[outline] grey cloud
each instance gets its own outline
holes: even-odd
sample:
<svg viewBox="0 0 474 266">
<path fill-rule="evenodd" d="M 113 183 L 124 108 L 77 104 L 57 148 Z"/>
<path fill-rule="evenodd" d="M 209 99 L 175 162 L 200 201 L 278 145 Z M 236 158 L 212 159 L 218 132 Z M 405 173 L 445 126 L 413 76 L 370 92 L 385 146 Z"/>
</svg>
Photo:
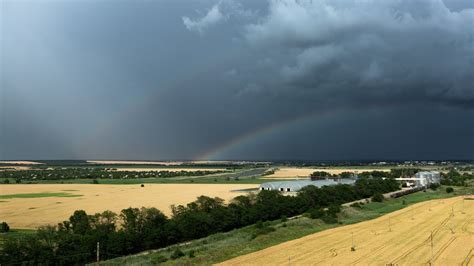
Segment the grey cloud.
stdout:
<svg viewBox="0 0 474 266">
<path fill-rule="evenodd" d="M 203 0 L 186 2 L 170 0 L 156 1 L 72 1 L 0 0 L 2 58 L 0 62 L 0 159 L 193 159 L 248 134 L 273 125 L 282 125 L 242 146 L 226 150 L 223 156 L 228 159 L 338 159 L 423 158 L 472 159 L 474 147 L 472 135 L 474 117 L 472 79 L 473 65 L 472 52 L 472 0 L 433 1 L 355 1 L 350 0 L 306 1 Z M 300 123 L 287 123 L 316 113 Z M 188 29 L 184 23 L 183 16 L 187 17 Z"/>
<path fill-rule="evenodd" d="M 299 89 L 312 90 L 314 94 L 328 97 L 332 94 L 336 101 L 346 101 L 350 96 L 355 100 L 362 98 L 373 99 L 377 101 L 398 98 L 403 102 L 405 97 L 415 97 L 420 101 L 429 100 L 446 104 L 459 104 L 463 106 L 474 107 L 474 62 L 473 58 L 474 46 L 472 25 L 474 25 L 474 9 L 464 9 L 452 12 L 441 0 L 431 1 L 402 1 L 398 0 L 374 1 L 275 0 L 270 2 L 268 13 L 260 22 L 246 26 L 244 36 L 250 45 L 268 54 L 286 54 L 286 60 L 280 62 L 279 73 L 282 80 L 292 92 Z"/>
<path fill-rule="evenodd" d="M 232 18 L 233 19 L 241 21 L 249 21 L 254 19 L 258 16 L 258 11 L 244 8 L 240 2 L 232 0 L 221 0 L 215 4 L 207 11 L 205 15 L 195 19 L 193 19 L 187 16 L 182 16 L 183 24 L 188 30 L 197 32 L 201 34 L 214 25 L 228 20 Z M 197 10 L 198 14 L 202 12 L 202 10 Z"/>
<path fill-rule="evenodd" d="M 225 15 L 221 13 L 220 9 L 219 4 L 216 4 L 202 17 L 194 20 L 188 17 L 183 17 L 183 22 L 187 29 L 191 31 L 195 31 L 201 33 L 209 27 L 220 22 L 221 21 L 226 19 Z"/>
</svg>

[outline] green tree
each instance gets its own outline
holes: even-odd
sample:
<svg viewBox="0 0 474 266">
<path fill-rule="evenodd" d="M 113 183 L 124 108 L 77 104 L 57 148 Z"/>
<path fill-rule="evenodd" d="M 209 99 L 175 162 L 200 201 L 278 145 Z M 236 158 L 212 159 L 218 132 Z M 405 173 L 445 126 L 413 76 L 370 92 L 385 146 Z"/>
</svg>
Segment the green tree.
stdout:
<svg viewBox="0 0 474 266">
<path fill-rule="evenodd" d="M 384 198 L 384 196 L 382 194 L 378 193 L 376 194 L 371 198 L 373 202 L 383 202 Z"/>
<path fill-rule="evenodd" d="M 83 235 L 87 233 L 91 228 L 89 221 L 89 217 L 85 211 L 83 210 L 76 210 L 73 214 L 69 219 L 69 220 L 73 233 Z"/>
<path fill-rule="evenodd" d="M 5 222 L 1 222 L 0 225 L 0 233 L 4 233 L 9 232 L 10 228 L 8 224 Z"/>
<path fill-rule="evenodd" d="M 311 173 L 310 177 L 312 181 L 313 180 L 324 179 L 331 176 L 330 173 L 323 171 L 316 171 L 312 173 Z"/>
</svg>

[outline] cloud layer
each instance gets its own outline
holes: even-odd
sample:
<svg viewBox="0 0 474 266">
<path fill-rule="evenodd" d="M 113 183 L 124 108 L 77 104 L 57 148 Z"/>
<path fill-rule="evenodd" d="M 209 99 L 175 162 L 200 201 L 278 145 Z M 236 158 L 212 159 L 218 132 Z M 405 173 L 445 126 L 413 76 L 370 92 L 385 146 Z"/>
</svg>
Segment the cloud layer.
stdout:
<svg viewBox="0 0 474 266">
<path fill-rule="evenodd" d="M 194 159 L 233 142 L 239 144 L 222 152 L 223 159 L 434 159 L 473 158 L 474 143 L 473 34 L 474 2 L 470 0 L 280 0 L 258 1 L 253 0 L 145 1 L 33 1 L 1 0 L 2 4 L 0 79 L 0 159 Z M 247 144 L 239 142 L 242 136 L 249 136 Z"/>
<path fill-rule="evenodd" d="M 219 4 L 216 4 L 202 17 L 194 20 L 186 16 L 182 18 L 183 22 L 187 29 L 191 31 L 195 31 L 199 33 L 203 33 L 206 29 L 226 18 L 221 12 L 219 8 Z"/>
<path fill-rule="evenodd" d="M 245 38 L 249 44 L 264 52 L 269 57 L 285 55 L 276 67 L 277 73 L 286 88 L 293 91 L 304 90 L 315 96 L 346 103 L 347 99 L 357 104 L 375 104 L 379 102 L 399 102 L 428 101 L 474 107 L 474 59 L 474 42 L 472 25 L 474 25 L 474 9 L 466 9 L 459 11 L 452 11 L 440 0 L 411 1 L 403 0 L 371 1 L 279 0 L 270 1 L 268 14 L 256 23 L 245 26 Z"/>
</svg>

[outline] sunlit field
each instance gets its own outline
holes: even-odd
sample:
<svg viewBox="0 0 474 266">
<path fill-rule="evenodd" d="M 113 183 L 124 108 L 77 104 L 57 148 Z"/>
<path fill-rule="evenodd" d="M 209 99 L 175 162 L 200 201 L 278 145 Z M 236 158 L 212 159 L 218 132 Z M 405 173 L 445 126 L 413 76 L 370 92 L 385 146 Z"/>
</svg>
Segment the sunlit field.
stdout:
<svg viewBox="0 0 474 266">
<path fill-rule="evenodd" d="M 68 218 L 76 210 L 84 210 L 90 214 L 110 210 L 118 213 L 123 209 L 130 207 L 155 207 L 170 216 L 170 205 L 186 204 L 194 200 L 201 195 L 206 195 L 212 197 L 219 197 L 225 200 L 229 200 L 239 195 L 246 194 L 242 192 L 231 192 L 233 190 L 253 188 L 259 186 L 250 184 L 146 184 L 143 188 L 139 184 L 129 185 L 77 184 L 73 185 L 63 184 L 30 184 L 12 185 L 0 185 L 0 217 L 13 228 L 36 228 L 42 225 L 50 224 L 54 225 Z"/>
<path fill-rule="evenodd" d="M 373 220 L 324 231 L 278 245 L 224 262 L 222 265 L 282 265 L 295 264 L 300 265 L 317 264 L 332 265 L 351 264 L 404 265 L 425 264 L 434 263 L 440 265 L 469 265 L 473 264 L 474 234 L 474 197 L 458 197 L 454 198 L 435 200 L 420 203 Z"/>
<path fill-rule="evenodd" d="M 282 167 L 277 169 L 274 173 L 265 177 L 266 178 L 283 178 L 287 179 L 296 178 L 309 178 L 310 174 L 316 171 L 323 171 L 328 173 L 332 175 L 335 174 L 337 175 L 343 172 L 357 172 L 357 173 L 374 171 L 374 170 L 378 171 L 389 172 L 391 168 L 308 168 L 286 167 Z"/>
</svg>

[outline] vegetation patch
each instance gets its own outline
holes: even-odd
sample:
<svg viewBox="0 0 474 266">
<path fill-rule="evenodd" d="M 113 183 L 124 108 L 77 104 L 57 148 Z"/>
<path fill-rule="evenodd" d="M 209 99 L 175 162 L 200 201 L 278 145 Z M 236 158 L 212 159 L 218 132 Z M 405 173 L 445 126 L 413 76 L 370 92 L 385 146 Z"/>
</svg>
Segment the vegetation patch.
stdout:
<svg viewBox="0 0 474 266">
<path fill-rule="evenodd" d="M 220 232 L 224 232 L 254 224 L 260 221 L 281 221 L 282 216 L 291 217 L 302 214 L 311 209 L 318 208 L 328 209 L 328 213 L 322 218 L 326 223 L 337 224 L 337 219 L 336 215 L 340 209 L 337 205 L 373 195 L 375 193 L 385 193 L 399 189 L 398 183 L 392 179 L 373 178 L 375 179 L 359 179 L 354 186 L 342 184 L 333 186 L 325 186 L 321 188 L 310 186 L 304 188 L 295 196 L 286 196 L 277 191 L 261 191 L 257 194 L 242 195 L 234 198 L 229 204 L 224 204 L 224 199 L 199 196 L 197 200 L 186 205 L 172 206 L 172 216 L 169 218 L 155 208 L 131 208 L 123 209 L 119 215 L 110 211 L 88 215 L 84 210 L 77 210 L 67 221 L 60 223 L 55 227 L 40 228 L 37 234 L 26 241 L 11 241 L 6 243 L 0 253 L 0 258 L 9 263 L 20 259 L 32 261 L 37 264 L 80 264 L 94 261 L 95 244 L 100 241 L 103 252 L 101 258 L 106 259 L 141 252 L 147 250 L 171 246 L 177 243 L 184 243 Z M 275 232 L 275 228 L 269 224 L 262 224 L 252 229 L 252 233 L 246 236 L 247 239 L 265 239 L 269 237 Z M 173 259 L 182 254 L 176 251 L 168 257 Z M 84 252 L 84 256 L 78 257 L 72 255 Z M 79 246 L 72 244 L 78 241 L 83 243 Z M 19 258 L 18 250 L 25 250 Z M 41 249 L 41 253 L 35 252 Z"/>
<path fill-rule="evenodd" d="M 80 197 L 84 195 L 67 193 L 65 192 L 56 192 L 58 193 L 52 192 L 43 192 L 41 193 L 30 193 L 18 194 L 0 195 L 0 199 L 5 199 L 24 198 L 36 198 L 55 197 Z"/>
<path fill-rule="evenodd" d="M 4 243 L 5 241 L 14 239 L 16 240 L 20 239 L 20 240 L 25 238 L 31 235 L 33 235 L 37 232 L 35 230 L 25 229 L 13 229 L 9 227 L 8 228 L 8 232 L 4 233 L 0 233 L 0 248 Z"/>
<path fill-rule="evenodd" d="M 195 250 L 194 258 L 184 257 L 174 260 L 169 260 L 164 263 L 167 265 L 208 265 L 220 262 L 242 255 L 248 254 L 274 245 L 339 226 L 352 224 L 376 218 L 388 213 L 407 207 L 416 203 L 428 200 L 445 198 L 473 193 L 474 191 L 472 187 L 455 187 L 455 193 L 446 193 L 444 189 L 435 191 L 419 192 L 394 199 L 387 199 L 382 203 L 376 202 L 364 204 L 356 207 L 344 207 L 338 215 L 338 224 L 326 224 L 320 219 L 313 219 L 303 216 L 285 221 L 279 220 L 267 222 L 267 226 L 271 226 L 275 231 L 252 238 L 252 236 L 258 228 L 254 225 L 249 226 L 224 233 L 219 233 L 200 239 L 181 244 L 174 245 L 170 247 L 156 250 L 152 253 L 154 257 L 160 255 L 164 257 L 170 257 L 174 247 L 179 246 L 183 252 L 187 253 L 191 250 Z M 152 254 L 138 254 L 136 255 L 122 257 L 103 262 L 100 264 L 111 265 L 145 265 L 153 264 Z"/>
<path fill-rule="evenodd" d="M 132 179 L 156 177 L 167 178 L 173 177 L 196 176 L 203 176 L 229 172 L 226 170 L 206 170 L 178 169 L 175 171 L 162 170 L 158 168 L 156 169 L 144 171 L 116 171 L 116 168 L 79 167 L 54 167 L 56 168 L 36 169 L 17 171 L 0 171 L 0 177 L 5 185 L 11 183 L 10 179 L 15 180 L 16 183 L 26 183 L 31 181 L 52 180 L 58 181 L 73 180 L 83 178 L 90 180 L 94 179 Z"/>
</svg>

